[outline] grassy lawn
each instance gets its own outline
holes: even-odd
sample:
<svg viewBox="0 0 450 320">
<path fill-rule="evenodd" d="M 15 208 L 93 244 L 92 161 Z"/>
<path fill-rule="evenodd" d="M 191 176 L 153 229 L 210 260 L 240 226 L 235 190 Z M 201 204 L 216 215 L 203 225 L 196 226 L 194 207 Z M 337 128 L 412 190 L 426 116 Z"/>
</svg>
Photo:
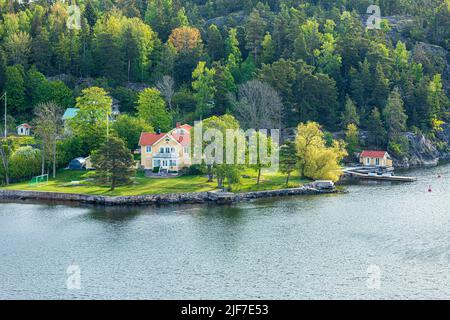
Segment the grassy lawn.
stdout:
<svg viewBox="0 0 450 320">
<path fill-rule="evenodd" d="M 48 184 L 30 186 L 28 182 L 17 183 L 1 189 L 22 190 L 28 190 L 50 192 L 72 193 L 98 195 L 119 196 L 174 193 L 199 192 L 210 191 L 216 189 L 216 182 L 208 183 L 206 176 L 185 176 L 174 178 L 147 178 L 142 173 L 138 173 L 134 180 L 133 184 L 125 186 L 117 187 L 114 191 L 110 191 L 108 187 L 95 185 L 89 178 L 90 173 L 86 173 L 86 171 L 74 171 L 62 170 L 58 172 L 56 179 L 50 179 Z M 261 181 L 259 188 L 256 184 L 257 173 L 253 170 L 248 170 L 242 173 L 247 178 L 241 178 L 241 183 L 234 186 L 234 192 L 241 192 L 280 189 L 285 188 L 285 176 L 281 174 L 262 174 Z M 290 182 L 290 187 L 298 186 L 306 181 L 301 180 L 294 175 Z"/>
<path fill-rule="evenodd" d="M 275 190 L 282 189 L 286 188 L 286 175 L 280 173 L 276 173 L 262 172 L 260 184 L 258 187 L 257 182 L 257 171 L 249 169 L 241 174 L 248 177 L 241 177 L 240 184 L 233 186 L 233 192 L 248 192 L 252 191 Z M 299 178 L 297 173 L 292 173 L 289 182 L 289 187 L 297 187 L 310 181 L 303 179 Z"/>
</svg>

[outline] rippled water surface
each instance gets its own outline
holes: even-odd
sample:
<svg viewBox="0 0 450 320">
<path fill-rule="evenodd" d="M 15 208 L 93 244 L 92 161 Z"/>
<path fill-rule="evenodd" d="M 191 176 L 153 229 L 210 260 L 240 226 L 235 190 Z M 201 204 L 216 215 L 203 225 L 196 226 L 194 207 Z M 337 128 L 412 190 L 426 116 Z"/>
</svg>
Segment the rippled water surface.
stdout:
<svg viewBox="0 0 450 320">
<path fill-rule="evenodd" d="M 289 299 L 348 298 L 353 299 L 418 298 L 450 298 L 450 165 L 408 173 L 418 176 L 419 181 L 411 184 L 377 184 L 350 186 L 348 194 L 328 196 L 287 198 L 244 203 L 231 206 L 173 206 L 169 207 L 116 209 L 72 207 L 57 205 L 0 203 L 0 298 L 99 299 L 103 298 L 148 299 Z M 81 290 L 67 290 L 67 271 L 69 265 L 79 265 L 81 272 Z M 379 287 L 367 285 L 378 282 L 368 281 L 368 268 L 373 265 L 381 271 Z M 426 191 L 431 184 L 433 192 Z"/>
</svg>

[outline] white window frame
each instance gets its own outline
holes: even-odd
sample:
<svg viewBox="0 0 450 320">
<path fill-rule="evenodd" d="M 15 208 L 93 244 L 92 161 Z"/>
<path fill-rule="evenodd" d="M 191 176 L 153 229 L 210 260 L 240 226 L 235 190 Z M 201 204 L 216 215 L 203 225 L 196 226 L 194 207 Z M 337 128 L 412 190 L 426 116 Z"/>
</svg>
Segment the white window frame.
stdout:
<svg viewBox="0 0 450 320">
<path fill-rule="evenodd" d="M 152 151 L 152 146 L 146 146 L 146 153 L 151 153 Z"/>
</svg>

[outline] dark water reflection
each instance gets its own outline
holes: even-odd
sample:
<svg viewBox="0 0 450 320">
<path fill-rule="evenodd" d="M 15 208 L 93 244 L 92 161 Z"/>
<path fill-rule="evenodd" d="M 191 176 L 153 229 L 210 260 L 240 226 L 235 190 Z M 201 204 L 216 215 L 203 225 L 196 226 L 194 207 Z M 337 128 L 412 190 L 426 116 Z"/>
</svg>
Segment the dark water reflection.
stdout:
<svg viewBox="0 0 450 320">
<path fill-rule="evenodd" d="M 53 204 L 24 204 L 0 203 L 0 298 L 48 298 L 52 299 L 119 298 L 179 299 L 266 298 L 270 299 L 363 298 L 448 298 L 450 294 L 450 165 L 412 172 L 420 181 L 410 184 L 379 184 L 348 186 L 350 194 L 319 197 L 301 197 L 265 200 L 229 206 L 197 205 L 130 208 L 77 207 Z M 66 286 L 66 269 L 71 263 L 81 267 L 81 290 L 68 290 Z M 367 267 L 377 265 L 381 271 L 379 289 L 368 288 Z M 431 184 L 433 193 L 426 191 Z"/>
</svg>

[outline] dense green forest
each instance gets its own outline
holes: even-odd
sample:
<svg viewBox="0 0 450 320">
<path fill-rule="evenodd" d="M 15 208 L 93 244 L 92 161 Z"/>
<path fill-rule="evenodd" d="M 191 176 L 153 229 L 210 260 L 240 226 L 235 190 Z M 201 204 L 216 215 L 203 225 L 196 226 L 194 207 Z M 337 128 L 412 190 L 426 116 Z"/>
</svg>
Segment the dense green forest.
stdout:
<svg viewBox="0 0 450 320">
<path fill-rule="evenodd" d="M 449 75 L 447 51 L 450 47 L 450 0 L 283 0 L 279 1 L 237 0 L 133 0 L 23 1 L 0 0 L 0 90 L 8 92 L 10 124 L 33 120 L 38 103 L 53 101 L 63 108 L 72 107 L 85 88 L 101 87 L 119 106 L 122 113 L 132 116 L 143 115 L 151 123 L 142 123 L 134 117 L 122 118 L 123 128 L 139 127 L 169 129 L 176 122 L 191 122 L 216 115 L 233 114 L 243 127 L 268 128 L 294 127 L 303 122 L 316 120 L 329 132 L 345 131 L 350 149 L 360 143 L 353 138 L 360 131 L 369 132 L 365 145 L 388 149 L 395 154 L 403 153 L 408 144 L 399 133 L 406 131 L 419 132 L 433 139 L 449 119 L 449 100 L 446 92 Z M 372 4 L 379 5 L 383 20 L 379 29 L 366 29 L 367 9 Z M 71 27 L 66 22 L 72 18 L 69 6 L 75 4 L 80 8 L 79 26 Z M 73 154 L 91 151 L 87 145 L 74 147 Z M 153 110 L 140 110 L 139 105 L 152 104 Z M 147 87 L 147 94 L 139 95 Z"/>
</svg>

